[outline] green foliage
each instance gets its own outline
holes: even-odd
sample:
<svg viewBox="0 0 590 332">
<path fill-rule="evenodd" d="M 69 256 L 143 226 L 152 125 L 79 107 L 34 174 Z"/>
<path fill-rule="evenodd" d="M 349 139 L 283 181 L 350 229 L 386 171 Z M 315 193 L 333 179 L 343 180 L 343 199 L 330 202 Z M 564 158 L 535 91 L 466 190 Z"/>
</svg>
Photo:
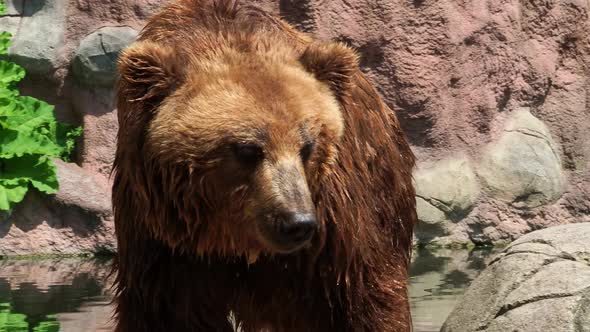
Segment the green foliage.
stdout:
<svg viewBox="0 0 590 332">
<path fill-rule="evenodd" d="M 30 332 L 30 327 L 25 315 L 11 312 L 11 308 L 9 303 L 0 303 L 0 332 Z M 41 322 L 31 330 L 34 332 L 59 332 L 60 328 L 59 322 L 56 319 L 55 315 L 47 315 L 45 321 Z"/>
<path fill-rule="evenodd" d="M 28 324 L 25 320 L 26 316 L 21 314 L 11 313 L 10 307 L 8 303 L 0 303 L 0 332 L 26 331 L 28 331 Z"/>
<path fill-rule="evenodd" d="M 23 199 L 30 186 L 50 195 L 57 192 L 58 186 L 56 168 L 51 158 L 60 158 L 67 161 L 74 148 L 75 138 L 81 135 L 82 129 L 57 122 L 54 112 L 54 107 L 44 102 L 31 97 L 20 96 L 16 84 L 25 77 L 25 70 L 17 64 L 0 58 L 0 211 L 9 210 L 17 203 Z M 0 55 L 5 55 L 10 45 L 11 34 L 5 32 L 0 32 Z M 0 1 L 0 14 L 5 12 L 5 5 Z"/>
<path fill-rule="evenodd" d="M 10 43 L 11 34 L 7 32 L 0 32 L 0 54 L 6 54 L 9 46 L 10 46 L 11 42 Z"/>
<path fill-rule="evenodd" d="M 49 320 L 41 322 L 37 327 L 33 328 L 33 332 L 59 332 L 60 330 L 60 325 L 58 321 L 57 320 L 55 315 L 48 315 L 45 317 Z"/>
</svg>

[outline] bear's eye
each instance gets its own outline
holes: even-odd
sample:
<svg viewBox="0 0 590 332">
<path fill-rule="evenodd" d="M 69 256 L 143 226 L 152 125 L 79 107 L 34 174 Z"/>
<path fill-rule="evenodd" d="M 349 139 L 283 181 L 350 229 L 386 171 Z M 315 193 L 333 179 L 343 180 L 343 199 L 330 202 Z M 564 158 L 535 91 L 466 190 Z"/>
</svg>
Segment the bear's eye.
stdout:
<svg viewBox="0 0 590 332">
<path fill-rule="evenodd" d="M 301 159 L 305 162 L 308 161 L 311 156 L 312 153 L 314 148 L 314 144 L 312 142 L 308 142 L 304 144 L 300 151 L 300 155 Z"/>
<path fill-rule="evenodd" d="M 264 158 L 264 153 L 262 147 L 255 144 L 249 143 L 236 143 L 231 147 L 234 153 L 238 160 L 245 163 L 256 163 Z"/>
</svg>

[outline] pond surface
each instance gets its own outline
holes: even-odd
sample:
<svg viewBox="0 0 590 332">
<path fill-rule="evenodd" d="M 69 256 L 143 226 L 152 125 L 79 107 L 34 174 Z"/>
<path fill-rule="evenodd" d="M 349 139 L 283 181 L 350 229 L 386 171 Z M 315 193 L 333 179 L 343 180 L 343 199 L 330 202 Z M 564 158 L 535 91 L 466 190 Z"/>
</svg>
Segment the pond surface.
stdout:
<svg viewBox="0 0 590 332">
<path fill-rule="evenodd" d="M 108 287 L 111 260 L 104 259 L 60 258 L 43 260 L 0 260 L 0 332 L 53 332 L 62 331 L 69 332 L 112 331 L 110 322 L 111 308 L 109 304 L 110 297 Z M 435 251 L 419 250 L 414 253 L 411 269 L 411 279 L 410 292 L 412 313 L 416 332 L 438 331 L 444 320 L 461 296 L 464 290 L 490 259 L 491 250 L 439 250 Z"/>
<path fill-rule="evenodd" d="M 410 269 L 410 276 L 409 294 L 415 332 L 430 332 L 439 331 L 446 318 L 451 312 L 455 305 L 461 298 L 465 290 L 469 285 L 485 267 L 492 258 L 495 251 L 490 248 L 470 250 L 452 250 L 442 249 L 434 251 L 421 249 L 414 252 Z"/>
</svg>

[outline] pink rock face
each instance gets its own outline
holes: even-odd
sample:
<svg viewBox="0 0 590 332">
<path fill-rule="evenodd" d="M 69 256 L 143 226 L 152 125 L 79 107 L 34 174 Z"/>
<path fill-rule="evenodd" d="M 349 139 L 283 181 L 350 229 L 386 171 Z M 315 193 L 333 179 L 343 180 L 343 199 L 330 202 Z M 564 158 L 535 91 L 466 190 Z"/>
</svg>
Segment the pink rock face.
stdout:
<svg viewBox="0 0 590 332">
<path fill-rule="evenodd" d="M 56 160 L 60 190 L 56 195 L 47 196 L 31 190 L 22 203 L 18 205 L 7 220 L 0 222 L 0 254 L 5 255 L 51 254 L 72 254 L 106 252 L 115 251 L 114 228 L 111 212 L 110 197 L 107 184 L 98 182 L 96 176 L 74 164 L 64 162 Z"/>
<path fill-rule="evenodd" d="M 423 224 L 418 230 L 420 241 L 444 243 L 463 242 L 466 234 L 471 242 L 482 243 L 509 241 L 533 230 L 563 223 L 590 221 L 590 210 L 588 206 L 590 186 L 590 123 L 588 99 L 590 92 L 590 38 L 589 3 L 582 1 L 440 1 L 426 0 L 404 1 L 309 1 L 280 1 L 280 12 L 292 23 L 324 39 L 341 40 L 356 47 L 361 54 L 364 69 L 377 85 L 389 105 L 396 111 L 421 164 L 456 158 L 466 153 L 472 161 L 482 189 L 477 202 L 466 214 L 447 213 L 447 221 L 434 225 Z M 535 133 L 537 124 L 531 123 L 518 130 L 530 134 L 532 148 L 524 137 L 513 150 L 528 159 L 510 170 L 501 169 L 514 163 L 500 161 L 510 159 L 499 153 L 493 154 L 494 168 L 490 175 L 500 181 L 514 181 L 514 176 L 527 173 L 546 178 L 548 183 L 557 183 L 557 187 L 540 193 L 527 189 L 527 182 L 517 188 L 527 194 L 508 200 L 495 193 L 482 178 L 481 163 L 488 149 L 508 149 L 503 143 L 510 130 L 506 126 L 521 107 L 527 107 L 532 116 L 548 127 L 548 132 Z M 548 144 L 556 156 L 528 157 L 540 149 L 534 144 L 547 138 L 557 145 Z M 553 197 L 541 205 L 520 203 L 538 194 Z M 562 162 L 559 170 L 543 161 L 551 158 Z M 431 202 L 452 200 L 452 197 L 431 197 Z M 418 187 L 418 192 L 430 190 Z M 562 177 L 568 180 L 561 186 Z M 447 186 L 457 185 L 450 181 Z"/>
<path fill-rule="evenodd" d="M 435 197 L 446 193 L 467 192 L 456 187 L 461 184 L 434 180 L 428 183 L 450 189 L 421 187 L 417 189 L 430 216 L 436 215 L 439 223 L 424 223 L 418 228 L 420 242 L 452 243 L 457 242 L 493 243 L 512 240 L 532 230 L 563 223 L 590 221 L 590 106 L 588 102 L 590 94 L 590 9 L 587 1 L 544 1 L 490 0 L 480 1 L 416 0 L 366 1 L 344 0 L 323 1 L 313 0 L 250 1 L 278 13 L 295 26 L 320 38 L 340 40 L 357 48 L 362 58 L 362 68 L 375 83 L 387 103 L 395 110 L 422 165 L 438 174 L 437 165 L 450 165 L 459 155 L 471 176 L 469 185 L 471 198 L 457 202 L 455 197 Z M 70 63 L 82 39 L 102 27 L 128 26 L 139 31 L 147 18 L 165 1 L 151 0 L 115 0 L 109 1 L 69 0 L 61 45 L 57 46 L 58 60 L 52 74 L 41 77 L 30 76 L 24 84 L 26 94 L 37 96 L 57 105 L 58 118 L 84 125 L 84 137 L 78 146 L 77 163 L 98 182 L 108 187 L 108 177 L 113 159 L 117 125 L 112 89 L 82 85 L 73 76 Z M 515 112 L 523 108 L 531 119 L 516 130 L 529 138 L 519 141 L 507 125 L 514 121 Z M 26 242 L 32 231 L 52 233 L 58 227 L 36 221 L 35 226 L 13 238 Z M 557 177 L 544 182 L 554 186 L 527 186 L 531 176 Z M 520 192 L 496 194 L 498 188 L 510 188 L 501 181 L 523 181 L 515 186 Z M 533 155 L 539 151 L 549 151 L 530 162 L 512 163 L 510 158 Z M 25 210 L 36 200 L 40 205 L 46 198 L 27 198 Z M 7 240 L 7 235 L 0 230 L 0 248 Z M 497 165 L 483 172 L 481 162 Z M 452 206 L 464 206 L 467 200 L 469 207 L 453 211 Z M 452 173 L 444 173 L 440 179 L 453 179 Z M 558 166 L 545 164 L 546 160 L 557 160 Z M 39 29 L 39 38 L 43 38 L 42 28 L 37 25 L 29 28 Z M 51 251 L 52 245 L 48 243 L 43 248 Z M 545 172 L 543 167 L 551 167 L 552 172 Z M 28 249 L 35 253 L 35 245 Z"/>
</svg>

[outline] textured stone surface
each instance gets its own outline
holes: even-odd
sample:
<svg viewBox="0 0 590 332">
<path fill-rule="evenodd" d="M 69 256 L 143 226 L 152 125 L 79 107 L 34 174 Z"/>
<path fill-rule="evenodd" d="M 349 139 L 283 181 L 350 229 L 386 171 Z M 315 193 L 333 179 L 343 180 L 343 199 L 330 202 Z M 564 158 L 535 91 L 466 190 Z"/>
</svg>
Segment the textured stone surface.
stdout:
<svg viewBox="0 0 590 332">
<path fill-rule="evenodd" d="M 466 237 L 459 238 L 462 231 L 454 224 L 468 214 L 476 202 L 480 192 L 477 178 L 470 161 L 466 155 L 462 154 L 435 162 L 422 164 L 415 170 L 414 175 L 417 197 L 417 210 L 420 223 L 416 230 L 416 237 L 419 242 L 424 243 L 449 244 L 469 241 Z"/>
<path fill-rule="evenodd" d="M 0 16 L 0 31 L 5 31 L 10 33 L 14 36 L 18 31 L 19 23 L 20 25 L 21 17 L 19 16 L 13 16 L 3 15 L 5 16 Z"/>
<path fill-rule="evenodd" d="M 420 222 L 428 224 L 438 224 L 447 220 L 445 213 L 436 207 L 428 201 L 420 197 L 416 197 L 416 206 Z"/>
<path fill-rule="evenodd" d="M 535 302 L 522 306 L 517 307 L 496 318 L 484 331 L 494 332 L 517 331 L 527 332 L 548 331 L 560 332 L 573 331 L 579 332 L 588 331 L 587 327 L 576 328 L 574 321 L 576 310 L 580 302 L 580 296 L 569 296 L 562 298 L 557 298 L 541 299 Z"/>
<path fill-rule="evenodd" d="M 28 193 L 25 199 L 0 226 L 0 255 L 47 254 L 75 254 L 114 251 L 115 247 L 109 190 L 105 185 L 96 179 L 94 175 L 75 165 L 56 160 L 60 189 L 56 195 L 46 196 L 32 190 Z"/>
<path fill-rule="evenodd" d="M 116 64 L 119 53 L 136 39 L 138 32 L 130 27 L 104 27 L 89 35 L 82 40 L 74 58 L 73 69 L 75 76 L 83 83 L 87 85 L 109 87 L 114 84 L 116 73 Z"/>
<path fill-rule="evenodd" d="M 529 109 L 521 108 L 510 114 L 510 118 L 506 121 L 504 132 L 498 140 L 489 144 L 490 145 L 484 153 L 479 168 L 478 173 L 494 196 L 511 202 L 514 206 L 530 208 L 553 202 L 559 198 L 563 192 L 565 183 L 558 146 L 553 140 L 547 127 L 530 113 Z"/>
<path fill-rule="evenodd" d="M 445 332 L 476 331 L 518 331 L 522 332 L 545 331 L 590 331 L 588 315 L 590 308 L 589 296 L 590 292 L 590 223 L 581 223 L 554 227 L 525 235 L 513 243 L 497 256 L 471 285 L 462 300 L 455 308 L 445 323 L 441 331 Z"/>
<path fill-rule="evenodd" d="M 83 112 L 84 141 L 84 145 L 79 147 L 80 156 L 79 161 L 84 168 L 90 171 L 101 175 L 105 178 L 109 178 L 114 158 L 117 131 L 118 127 L 117 113 L 114 111 L 114 92 L 110 89 L 103 89 L 95 88 L 93 89 L 81 89 L 71 99 L 74 108 Z"/>
<path fill-rule="evenodd" d="M 464 154 L 453 158 L 447 159 L 428 165 L 423 165 L 415 171 L 414 176 L 417 196 L 421 198 L 437 209 L 442 211 L 451 217 L 460 218 L 472 208 L 478 197 L 479 193 L 479 187 L 476 176 L 470 162 Z"/>
<path fill-rule="evenodd" d="M 18 26 L 16 30 L 10 31 L 15 35 L 9 51 L 10 56 L 30 73 L 43 75 L 52 73 L 59 67 L 61 59 L 60 49 L 62 48 L 65 41 L 66 17 L 68 6 L 68 1 L 32 1 L 28 2 L 16 1 L 10 1 L 10 13 L 22 17 L 9 18 L 5 20 L 12 20 L 12 26 L 18 20 Z"/>
</svg>

